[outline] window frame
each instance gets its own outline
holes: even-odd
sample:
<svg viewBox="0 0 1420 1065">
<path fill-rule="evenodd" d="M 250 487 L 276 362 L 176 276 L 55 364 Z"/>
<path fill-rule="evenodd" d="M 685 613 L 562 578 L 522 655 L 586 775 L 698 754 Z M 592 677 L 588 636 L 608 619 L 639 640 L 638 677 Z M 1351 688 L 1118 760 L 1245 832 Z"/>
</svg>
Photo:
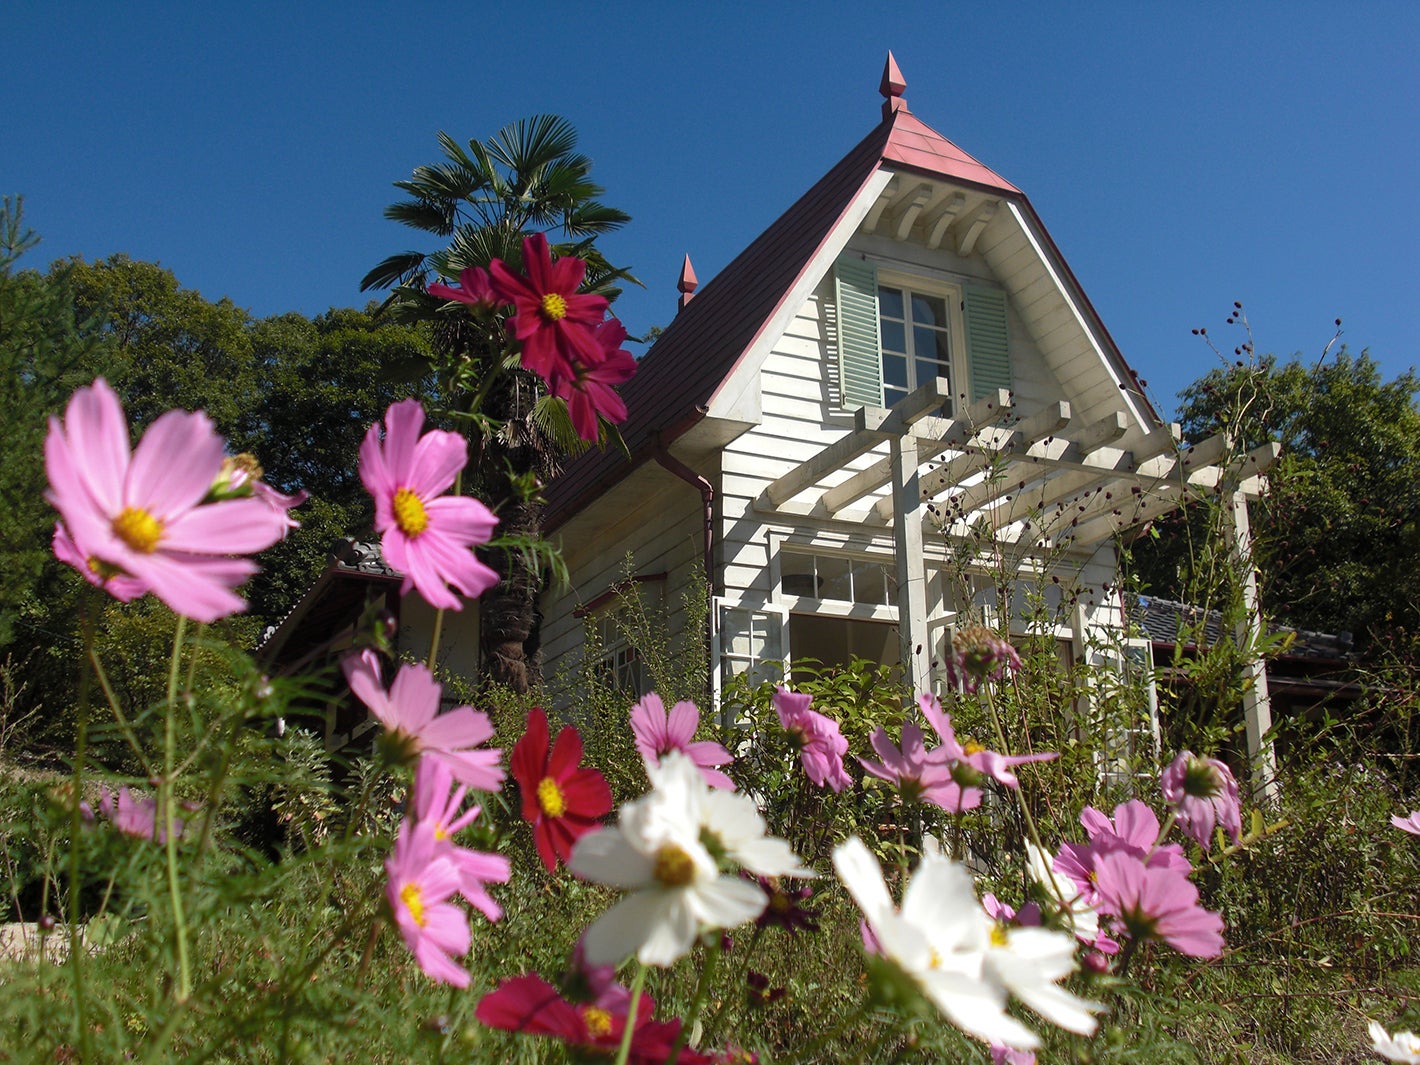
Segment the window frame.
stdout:
<svg viewBox="0 0 1420 1065">
<path fill-rule="evenodd" d="M 879 339 L 878 357 L 882 391 L 882 406 L 887 407 L 927 382 L 917 377 L 917 356 L 911 318 L 911 298 L 913 294 L 944 301 L 947 321 L 945 329 L 949 348 L 947 366 L 951 398 L 945 406 L 944 416 L 952 416 L 958 397 L 966 394 L 970 376 L 964 308 L 964 290 L 961 284 L 924 275 L 901 271 L 879 265 L 876 272 Z M 904 305 L 903 327 L 907 370 L 907 386 L 905 390 L 888 382 L 887 365 L 888 351 L 884 343 L 883 326 L 884 313 L 880 290 L 885 288 L 902 292 Z M 888 394 L 890 389 L 903 394 L 890 401 Z"/>
</svg>

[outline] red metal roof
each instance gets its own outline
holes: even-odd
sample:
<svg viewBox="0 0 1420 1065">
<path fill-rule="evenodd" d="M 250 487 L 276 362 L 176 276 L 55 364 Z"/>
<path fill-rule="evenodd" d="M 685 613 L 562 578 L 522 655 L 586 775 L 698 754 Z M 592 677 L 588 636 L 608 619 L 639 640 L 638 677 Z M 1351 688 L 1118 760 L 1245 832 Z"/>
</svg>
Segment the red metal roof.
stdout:
<svg viewBox="0 0 1420 1065">
<path fill-rule="evenodd" d="M 747 353 L 849 206 L 880 166 L 887 165 L 1021 197 L 1021 191 L 912 115 L 898 100 L 898 106 L 820 180 L 689 301 L 639 363 L 636 375 L 620 390 L 630 414 L 621 430 L 632 460 L 617 450 L 591 451 L 575 459 L 548 487 L 545 528 L 554 530 L 581 507 L 654 455 L 657 437 L 667 445 L 702 418 L 712 397 Z"/>
</svg>

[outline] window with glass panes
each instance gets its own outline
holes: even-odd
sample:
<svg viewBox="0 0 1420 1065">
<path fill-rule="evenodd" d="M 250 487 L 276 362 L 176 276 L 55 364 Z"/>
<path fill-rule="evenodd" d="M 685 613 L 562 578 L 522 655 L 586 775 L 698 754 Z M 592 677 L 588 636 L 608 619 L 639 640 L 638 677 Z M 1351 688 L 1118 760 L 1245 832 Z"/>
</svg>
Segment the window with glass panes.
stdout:
<svg viewBox="0 0 1420 1065">
<path fill-rule="evenodd" d="M 880 284 L 878 288 L 878 305 L 881 341 L 884 406 L 891 406 L 915 389 L 936 377 L 952 380 L 950 324 L 948 301 L 942 296 L 913 291 L 904 287 Z"/>
</svg>

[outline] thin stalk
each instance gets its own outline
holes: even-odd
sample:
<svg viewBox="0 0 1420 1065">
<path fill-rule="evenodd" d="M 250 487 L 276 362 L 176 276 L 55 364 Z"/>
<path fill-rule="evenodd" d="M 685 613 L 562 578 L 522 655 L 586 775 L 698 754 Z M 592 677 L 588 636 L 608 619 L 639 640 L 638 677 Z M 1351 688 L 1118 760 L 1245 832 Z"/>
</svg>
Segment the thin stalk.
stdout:
<svg viewBox="0 0 1420 1065">
<path fill-rule="evenodd" d="M 837 1024 L 822 1033 L 795 1056 L 789 1059 L 786 1065 L 803 1065 L 816 1059 L 821 1051 L 862 1019 L 866 1012 L 865 1004 L 861 1002 L 853 1009 Z"/>
<path fill-rule="evenodd" d="M 370 931 L 357 968 L 355 987 L 356 992 L 361 990 L 370 965 L 378 938 L 383 925 L 383 920 L 377 915 L 372 922 Z"/>
<path fill-rule="evenodd" d="M 205 853 L 210 841 L 212 828 L 235 748 L 244 721 L 243 717 L 235 717 L 217 771 L 213 776 L 208 792 L 205 809 L 203 813 L 203 824 L 196 851 L 197 860 L 200 860 Z"/>
<path fill-rule="evenodd" d="M 174 801 L 175 727 L 176 704 L 182 645 L 187 620 L 179 614 L 170 666 L 165 719 L 164 754 L 164 772 L 160 787 L 160 805 L 165 826 L 165 844 L 168 886 L 173 912 L 178 959 L 178 984 L 175 999 L 180 1004 L 185 1003 L 191 994 L 191 978 L 187 931 L 178 874 L 175 805 Z"/>
<path fill-rule="evenodd" d="M 438 608 L 436 612 L 429 654 L 427 661 L 427 666 L 431 673 L 436 669 L 437 655 L 441 639 L 445 612 L 445 608 Z"/>
<path fill-rule="evenodd" d="M 719 1030 L 719 1023 L 734 997 L 733 991 L 743 983 L 746 976 L 755 951 L 764 931 L 763 926 L 756 924 L 748 945 L 745 949 L 743 965 L 739 967 L 739 971 L 729 985 L 732 993 L 725 996 L 705 1027 L 707 1031 L 712 1033 Z"/>
<path fill-rule="evenodd" d="M 83 977 L 83 931 L 80 924 L 81 884 L 80 840 L 83 829 L 81 806 L 84 762 L 86 758 L 87 726 L 91 688 L 91 673 L 85 670 L 81 675 L 77 714 L 75 752 L 72 775 L 70 861 L 70 893 L 67 923 L 69 942 L 69 965 L 73 980 L 75 1016 L 82 1059 L 93 1060 L 93 1051 L 85 1001 Z M 95 636 L 94 605 L 93 596 L 88 596 L 84 612 L 83 637 L 86 650 L 92 659 Z M 43 940 L 41 950 L 41 965 L 43 961 Z"/>
<path fill-rule="evenodd" d="M 101 688 L 127 742 L 142 766 L 146 775 L 151 778 L 154 774 L 153 769 L 130 723 L 125 715 L 99 658 L 95 647 L 91 646 L 87 650 L 87 657 Z"/>
<path fill-rule="evenodd" d="M 695 991 L 691 1006 L 683 1019 L 679 1034 L 666 1060 L 666 1065 L 674 1065 L 705 1005 L 715 970 L 721 954 L 721 942 L 718 935 L 712 932 L 713 942 L 706 949 L 706 956 Z"/>
<path fill-rule="evenodd" d="M 636 1019 L 642 996 L 647 967 L 638 961 L 636 974 L 631 990 L 631 995 L 622 1039 L 614 1065 L 627 1065 L 635 1028 Z"/>
</svg>

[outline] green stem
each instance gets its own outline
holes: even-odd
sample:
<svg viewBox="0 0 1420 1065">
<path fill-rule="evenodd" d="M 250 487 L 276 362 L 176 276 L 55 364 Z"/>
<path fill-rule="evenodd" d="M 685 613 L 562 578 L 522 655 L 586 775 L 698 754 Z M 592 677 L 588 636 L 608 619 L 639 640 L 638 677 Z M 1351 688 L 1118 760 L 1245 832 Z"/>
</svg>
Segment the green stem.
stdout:
<svg viewBox="0 0 1420 1065">
<path fill-rule="evenodd" d="M 370 931 L 357 968 L 355 987 L 356 992 L 361 990 L 370 965 L 378 938 L 384 922 L 378 914 L 372 922 Z"/>
<path fill-rule="evenodd" d="M 104 693 L 108 704 L 115 717 L 124 736 L 148 777 L 154 776 L 153 768 L 129 721 L 124 713 L 100 660 L 95 647 L 91 646 L 87 650 L 87 657 Z"/>
<path fill-rule="evenodd" d="M 436 612 L 433 631 L 427 663 L 427 667 L 432 674 L 436 670 L 437 654 L 440 644 L 445 612 L 445 608 L 438 608 Z"/>
<path fill-rule="evenodd" d="M 241 728 L 244 723 L 243 717 L 235 717 L 217 770 L 213 775 L 206 800 L 201 834 L 195 851 L 199 861 L 205 853 L 210 841 L 212 829 L 224 786 Z"/>
<path fill-rule="evenodd" d="M 721 941 L 718 933 L 712 932 L 712 943 L 706 948 L 706 956 L 696 988 L 691 1006 L 683 1019 L 680 1031 L 669 1055 L 666 1060 L 666 1065 L 675 1065 L 681 1050 L 685 1045 L 705 1005 L 715 970 L 721 954 Z"/>
<path fill-rule="evenodd" d="M 1044 846 L 1033 816 L 1019 786 L 1012 790 L 1030 839 L 1043 854 L 1049 853 Z M 985 693 L 985 701 L 1001 753 L 1005 754 L 1009 747 L 1001 720 L 989 685 L 983 685 L 981 690 Z M 1052 877 L 1052 891 L 1056 896 L 1062 907 L 1068 907 L 1065 899 L 1059 897 L 1059 892 L 1054 890 Z"/>
<path fill-rule="evenodd" d="M 743 964 L 738 967 L 738 971 L 729 984 L 730 993 L 726 994 L 707 1024 L 706 1031 L 712 1033 L 719 1030 L 719 1023 L 730 1004 L 735 998 L 736 992 L 743 984 L 755 951 L 764 931 L 763 926 L 756 924 L 748 945 L 745 949 Z"/>
<path fill-rule="evenodd" d="M 70 893 L 67 925 L 69 938 L 69 963 L 72 976 L 78 1039 L 83 1060 L 93 1060 L 93 1052 L 86 1009 L 83 979 L 83 932 L 81 924 L 81 875 L 80 842 L 83 826 L 81 807 L 84 762 L 86 758 L 87 728 L 91 682 L 91 673 L 85 670 L 81 675 L 78 703 L 74 762 L 72 775 L 70 861 Z M 83 630 L 84 644 L 89 657 L 93 657 L 95 626 L 93 615 L 94 601 L 90 595 L 84 611 Z"/>
<path fill-rule="evenodd" d="M 636 974 L 631 991 L 631 996 L 621 1043 L 615 1061 L 615 1065 L 627 1065 L 632 1042 L 646 974 L 646 967 L 638 961 Z"/>
<path fill-rule="evenodd" d="M 180 1004 L 185 1003 L 191 994 L 191 978 L 187 931 L 178 874 L 174 782 L 174 768 L 176 756 L 175 729 L 176 704 L 182 645 L 187 619 L 179 614 L 176 628 L 168 682 L 164 743 L 164 771 L 160 787 L 160 806 L 165 827 L 165 845 L 168 887 L 172 906 L 178 958 L 178 984 L 175 999 Z"/>
</svg>

